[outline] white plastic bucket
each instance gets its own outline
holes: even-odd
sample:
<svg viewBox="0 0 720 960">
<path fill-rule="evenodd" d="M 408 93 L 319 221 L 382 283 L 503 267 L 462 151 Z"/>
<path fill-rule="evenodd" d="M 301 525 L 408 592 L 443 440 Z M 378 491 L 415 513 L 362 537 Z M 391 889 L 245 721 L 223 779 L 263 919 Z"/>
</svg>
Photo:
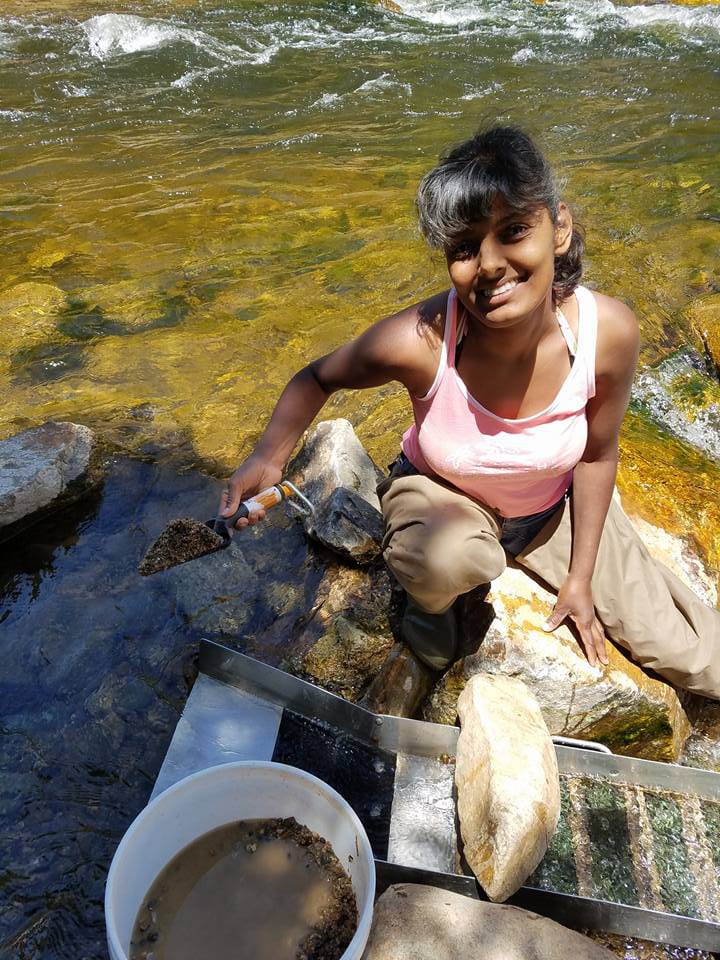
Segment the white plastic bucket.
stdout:
<svg viewBox="0 0 720 960">
<path fill-rule="evenodd" d="M 240 820 L 291 817 L 327 839 L 351 879 L 357 902 L 359 923 L 356 932 L 341 960 L 360 960 L 370 932 L 375 889 L 375 874 L 372 850 L 363 826 L 349 804 L 333 789 L 317 778 L 296 768 L 272 762 L 241 761 L 212 767 L 187 777 L 162 793 L 139 814 L 121 840 L 110 867 L 105 894 L 105 909 L 108 946 L 111 960 L 127 960 L 135 919 L 145 896 L 157 876 L 175 855 L 195 839 L 224 824 Z"/>
</svg>

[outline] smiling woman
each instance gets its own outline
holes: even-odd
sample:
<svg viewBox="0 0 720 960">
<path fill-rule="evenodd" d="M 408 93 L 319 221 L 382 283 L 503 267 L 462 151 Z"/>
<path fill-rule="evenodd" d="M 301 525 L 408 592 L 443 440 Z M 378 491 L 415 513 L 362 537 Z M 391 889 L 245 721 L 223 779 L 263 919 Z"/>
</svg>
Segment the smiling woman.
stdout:
<svg viewBox="0 0 720 960">
<path fill-rule="evenodd" d="M 452 287 L 375 324 L 359 338 L 305 367 L 288 384 L 256 449 L 231 477 L 221 506 L 227 516 L 264 485 L 276 482 L 295 443 L 333 391 L 399 381 L 409 391 L 415 421 L 403 438 L 403 454 L 378 489 L 385 521 L 384 558 L 409 597 L 401 633 L 418 656 L 433 668 L 444 669 L 463 654 L 454 610 L 458 598 L 501 574 L 508 554 L 557 590 L 558 600 L 547 629 L 572 618 L 590 663 L 607 662 L 605 634 L 629 649 L 635 658 L 679 686 L 720 699 L 720 613 L 708 607 L 648 554 L 612 495 L 617 471 L 619 433 L 640 348 L 637 321 L 625 304 L 580 286 L 582 241 L 558 195 L 550 169 L 534 143 L 516 127 L 494 127 L 452 150 L 423 180 L 418 195 L 421 227 L 430 243 L 445 250 Z M 237 526 L 262 520 L 260 510 Z"/>
</svg>

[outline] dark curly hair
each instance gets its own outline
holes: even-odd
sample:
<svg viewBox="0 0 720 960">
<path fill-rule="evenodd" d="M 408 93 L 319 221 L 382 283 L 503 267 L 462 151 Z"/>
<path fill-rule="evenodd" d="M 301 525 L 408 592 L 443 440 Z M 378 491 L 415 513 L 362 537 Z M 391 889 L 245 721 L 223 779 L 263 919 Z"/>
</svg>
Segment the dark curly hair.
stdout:
<svg viewBox="0 0 720 960">
<path fill-rule="evenodd" d="M 478 132 L 475 136 L 449 151 L 421 181 L 416 200 L 421 231 L 431 247 L 448 251 L 472 224 L 488 216 L 497 197 L 501 196 L 510 207 L 522 212 L 547 207 L 553 223 L 557 223 L 560 199 L 559 185 L 549 165 L 532 139 L 521 129 L 511 126 L 495 126 Z M 584 237 L 580 227 L 574 225 L 569 250 L 555 259 L 553 298 L 555 304 L 562 302 L 573 293 L 580 281 L 583 270 Z"/>
</svg>

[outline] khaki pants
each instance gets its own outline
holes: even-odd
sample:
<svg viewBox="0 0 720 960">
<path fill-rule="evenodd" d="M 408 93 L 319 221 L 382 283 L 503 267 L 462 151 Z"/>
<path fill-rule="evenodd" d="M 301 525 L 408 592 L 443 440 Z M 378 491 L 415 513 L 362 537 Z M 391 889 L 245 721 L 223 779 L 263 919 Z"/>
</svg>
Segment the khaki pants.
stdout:
<svg viewBox="0 0 720 960">
<path fill-rule="evenodd" d="M 592 582 L 593 597 L 597 615 L 610 639 L 628 650 L 639 664 L 652 669 L 675 685 L 710 698 L 720 699 L 720 611 L 705 604 L 666 567 L 653 559 L 617 502 L 613 500 L 605 523 Z M 506 554 L 499 541 L 502 521 L 490 510 L 456 490 L 420 474 L 385 479 L 378 487 L 385 523 L 383 553 L 387 564 L 402 586 L 426 612 L 441 613 L 449 608 L 457 596 L 497 577 L 506 567 Z M 571 554 L 571 506 L 567 500 L 523 551 L 516 556 L 516 561 L 557 591 L 567 575 Z"/>
</svg>

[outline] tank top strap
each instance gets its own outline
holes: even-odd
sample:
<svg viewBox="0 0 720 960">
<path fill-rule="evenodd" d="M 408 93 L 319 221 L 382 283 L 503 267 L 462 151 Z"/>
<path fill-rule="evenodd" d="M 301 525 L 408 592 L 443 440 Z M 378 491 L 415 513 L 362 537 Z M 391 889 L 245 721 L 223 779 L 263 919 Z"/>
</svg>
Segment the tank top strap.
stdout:
<svg viewBox="0 0 720 960">
<path fill-rule="evenodd" d="M 457 346 L 464 333 L 464 320 L 462 317 L 458 318 L 458 303 L 456 290 L 452 287 L 448 296 L 444 337 L 444 359 L 447 367 L 454 367 Z"/>
<path fill-rule="evenodd" d="M 583 286 L 578 286 L 575 291 L 579 309 L 578 330 L 577 359 L 583 363 L 585 368 L 587 381 L 587 395 L 588 399 L 595 397 L 595 374 L 598 316 L 597 301 L 593 293 L 587 288 Z"/>
<path fill-rule="evenodd" d="M 562 334 L 566 342 L 569 354 L 574 359 L 577 352 L 577 344 L 574 336 L 566 318 L 559 306 L 556 310 L 556 317 Z"/>
</svg>

